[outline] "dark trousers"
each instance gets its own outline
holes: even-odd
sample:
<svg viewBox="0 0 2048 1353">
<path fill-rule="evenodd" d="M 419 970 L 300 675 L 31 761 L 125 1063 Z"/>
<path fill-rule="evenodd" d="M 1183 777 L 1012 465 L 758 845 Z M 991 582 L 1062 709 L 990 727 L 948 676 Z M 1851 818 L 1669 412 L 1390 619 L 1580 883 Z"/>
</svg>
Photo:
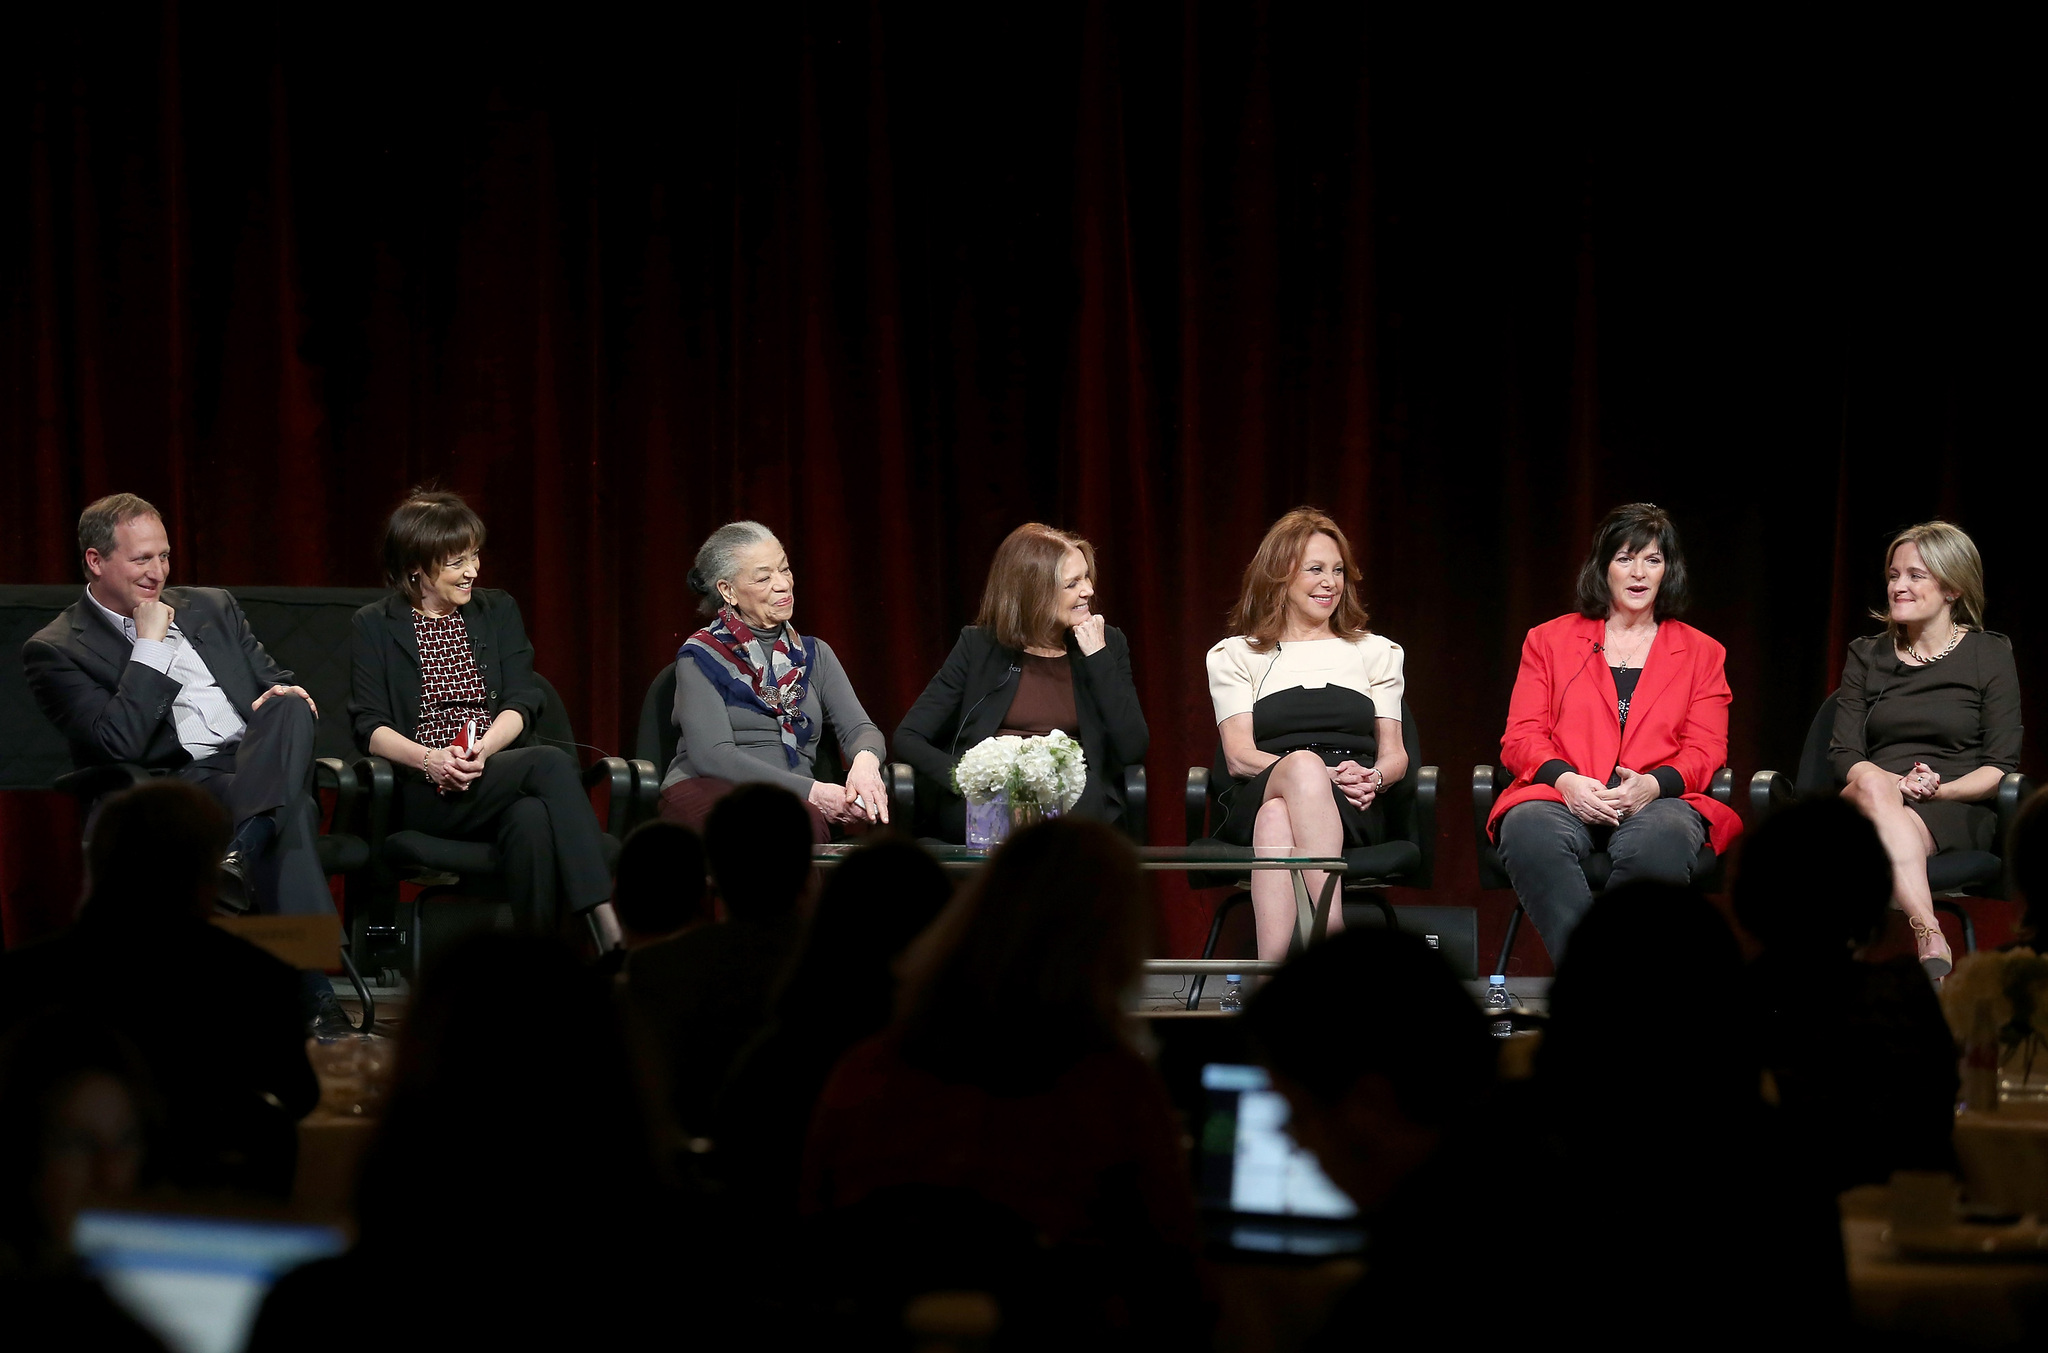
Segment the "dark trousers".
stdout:
<svg viewBox="0 0 2048 1353">
<path fill-rule="evenodd" d="M 274 696 L 254 710 L 241 741 L 209 758 L 185 766 L 177 774 L 203 787 L 227 809 L 237 829 L 259 813 L 274 813 L 278 833 L 264 860 L 256 861 L 255 899 L 259 912 L 288 915 L 333 914 L 334 902 L 317 856 L 320 809 L 310 787 L 316 722 L 309 703 L 295 696 Z"/>
<path fill-rule="evenodd" d="M 737 787 L 734 782 L 716 777 L 698 776 L 681 780 L 661 791 L 658 801 L 658 813 L 663 820 L 683 825 L 703 836 L 712 807 Z M 805 799 L 804 805 L 811 820 L 814 844 L 828 844 L 832 839 L 832 826 L 818 807 Z"/>
<path fill-rule="evenodd" d="M 574 761 L 560 748 L 542 746 L 503 750 L 489 757 L 482 774 L 465 790 L 441 794 L 422 780 L 409 779 L 400 790 L 402 828 L 447 838 L 495 843 L 507 896 L 523 923 L 548 933 L 558 926 L 557 898 L 569 911 L 582 913 L 610 899 L 612 884 L 603 856 L 600 829 Z"/>
<path fill-rule="evenodd" d="M 1596 850 L 1606 850 L 1613 865 L 1606 889 L 1644 880 L 1687 885 L 1708 829 L 1704 816 L 1680 799 L 1657 799 L 1614 827 L 1586 825 L 1559 802 L 1529 801 L 1511 808 L 1501 821 L 1497 837 L 1498 850 L 1521 903 L 1555 961 L 1561 960 L 1571 933 L 1594 902 L 1583 864 Z"/>
</svg>

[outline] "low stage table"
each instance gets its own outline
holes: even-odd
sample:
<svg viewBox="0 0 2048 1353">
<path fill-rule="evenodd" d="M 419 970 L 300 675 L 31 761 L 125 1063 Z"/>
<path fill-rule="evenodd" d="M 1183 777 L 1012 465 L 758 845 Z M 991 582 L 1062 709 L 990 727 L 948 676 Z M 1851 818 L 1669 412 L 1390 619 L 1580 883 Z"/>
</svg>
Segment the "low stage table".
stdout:
<svg viewBox="0 0 2048 1353">
<path fill-rule="evenodd" d="M 1342 857 L 1298 853 L 1288 848 L 1209 845 L 1196 847 L 1138 847 L 1141 868 L 1148 872 L 1208 872 L 1236 874 L 1283 869 L 1291 875 L 1297 910 L 1297 935 L 1303 947 L 1322 938 L 1346 863 Z M 1164 959 L 1145 962 L 1147 973 L 1183 974 L 1270 973 L 1278 970 L 1279 964 L 1240 960 Z M 919 842 L 949 874 L 973 874 L 988 862 L 991 852 L 962 846 Z M 814 847 L 813 862 L 821 868 L 834 867 L 860 848 L 860 843 L 839 843 Z M 1326 875 L 1318 896 L 1311 897 L 1304 875 L 1308 872 L 1322 872 Z"/>
</svg>

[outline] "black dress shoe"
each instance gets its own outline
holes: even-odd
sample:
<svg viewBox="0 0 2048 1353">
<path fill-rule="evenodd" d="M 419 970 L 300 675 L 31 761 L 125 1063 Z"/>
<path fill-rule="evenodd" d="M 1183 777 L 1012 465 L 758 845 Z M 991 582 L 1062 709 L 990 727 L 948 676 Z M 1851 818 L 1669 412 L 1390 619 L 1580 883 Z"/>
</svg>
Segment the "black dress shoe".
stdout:
<svg viewBox="0 0 2048 1353">
<path fill-rule="evenodd" d="M 325 1040 L 354 1036 L 357 1030 L 337 998 L 330 992 L 317 999 L 317 1011 L 310 1023 L 309 1030 L 313 1037 Z"/>
<path fill-rule="evenodd" d="M 254 895 L 250 881 L 251 863 L 240 850 L 231 850 L 223 856 L 219 869 L 218 904 L 224 910 L 235 915 L 247 914 L 253 909 Z"/>
</svg>

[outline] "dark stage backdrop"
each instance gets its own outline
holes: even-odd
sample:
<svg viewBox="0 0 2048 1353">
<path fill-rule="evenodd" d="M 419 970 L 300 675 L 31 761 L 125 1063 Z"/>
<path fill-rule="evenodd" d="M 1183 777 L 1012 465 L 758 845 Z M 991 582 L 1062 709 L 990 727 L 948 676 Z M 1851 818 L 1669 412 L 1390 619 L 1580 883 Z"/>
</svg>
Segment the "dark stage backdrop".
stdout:
<svg viewBox="0 0 2048 1353">
<path fill-rule="evenodd" d="M 1353 533 L 1375 626 L 1403 643 L 1427 760 L 1444 767 L 1438 896 L 1477 903 L 1466 775 L 1493 755 L 1523 631 L 1563 609 L 1590 525 L 1613 502 L 1653 498 L 1677 514 L 1699 588 L 1691 619 L 1729 645 L 1736 773 L 1793 764 L 1807 720 L 1879 594 L 1880 549 L 1895 527 L 1939 513 L 1964 523 L 1988 556 L 1993 626 L 2014 634 L 2033 713 L 2048 675 L 2039 575 L 2040 500 L 2016 478 L 2041 456 L 2039 101 L 2020 92 L 2020 35 L 1973 24 L 1875 33 L 1720 10 L 1677 32 L 1418 7 L 1060 4 L 957 9 L 886 5 L 694 7 L 688 25 L 650 30 L 639 10 L 365 7 L 250 19 L 173 5 L 38 14 L 0 53 L 0 287 L 0 578 L 72 579 L 75 514 L 95 494 L 130 488 L 165 508 L 182 580 L 215 583 L 368 585 L 379 521 L 408 485 L 433 478 L 468 495 L 491 524 L 485 580 L 520 597 L 541 659 L 588 741 L 624 749 L 645 685 L 694 625 L 682 580 L 698 541 L 727 518 L 757 516 L 784 534 L 799 574 L 799 623 L 837 646 L 872 713 L 893 727 L 971 615 L 993 544 L 1030 517 L 1078 528 L 1098 544 L 1102 610 L 1129 634 L 1150 724 L 1154 839 L 1178 840 L 1178 781 L 1214 744 L 1202 665 L 1263 526 L 1297 502 L 1324 505 Z M 47 926 L 73 887 L 66 806 L 16 794 L 3 813 L 12 940 Z M 1190 951 L 1215 899 L 1162 889 L 1168 946 Z M 1490 896 L 1482 933 L 1497 937 L 1506 900 Z"/>
</svg>

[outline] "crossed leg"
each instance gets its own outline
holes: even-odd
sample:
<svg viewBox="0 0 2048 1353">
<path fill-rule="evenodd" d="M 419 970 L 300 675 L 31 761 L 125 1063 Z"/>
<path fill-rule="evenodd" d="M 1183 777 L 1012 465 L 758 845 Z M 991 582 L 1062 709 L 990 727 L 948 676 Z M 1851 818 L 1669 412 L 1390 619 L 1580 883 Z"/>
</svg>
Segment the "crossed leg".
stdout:
<svg viewBox="0 0 2048 1353">
<path fill-rule="evenodd" d="M 1280 758 L 1267 777 L 1263 802 L 1254 823 L 1253 846 L 1335 855 L 1342 852 L 1343 826 L 1332 790 L 1330 772 L 1320 756 L 1310 751 L 1297 751 Z M 1251 880 L 1258 958 L 1263 961 L 1285 960 L 1295 932 L 1297 913 L 1291 873 L 1283 870 L 1254 870 Z M 1319 899 L 1327 875 L 1321 871 L 1304 871 L 1303 878 L 1311 897 Z M 1333 934 L 1342 929 L 1341 906 L 1333 900 L 1326 934 Z"/>
<path fill-rule="evenodd" d="M 1894 904 L 1920 927 L 1937 927 L 1925 860 L 1936 852 L 1936 845 L 1925 822 L 1907 806 L 1896 775 L 1881 771 L 1865 771 L 1843 790 L 1843 796 L 1872 822 L 1892 864 Z"/>
</svg>

